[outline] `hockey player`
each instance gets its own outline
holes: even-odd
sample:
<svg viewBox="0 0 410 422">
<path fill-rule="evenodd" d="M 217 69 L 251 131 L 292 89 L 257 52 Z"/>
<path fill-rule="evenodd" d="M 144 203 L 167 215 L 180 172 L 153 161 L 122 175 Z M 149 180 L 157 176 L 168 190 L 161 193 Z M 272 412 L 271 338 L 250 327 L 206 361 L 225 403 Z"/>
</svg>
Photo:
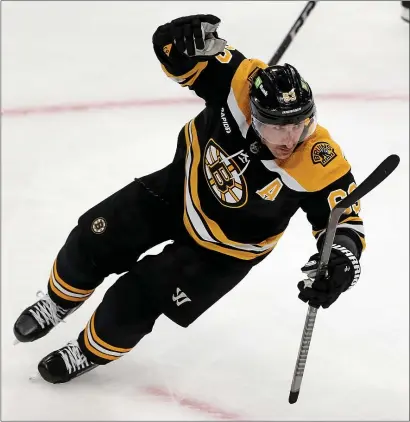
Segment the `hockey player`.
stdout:
<svg viewBox="0 0 410 422">
<path fill-rule="evenodd" d="M 165 74 L 182 86 L 195 91 L 206 103 L 204 110 L 185 125 L 180 132 L 174 159 L 167 167 L 137 179 L 83 214 L 58 253 L 51 270 L 47 294 L 22 312 L 14 326 L 15 337 L 23 343 L 40 339 L 88 299 L 100 283 L 110 274 L 122 274 L 110 288 L 77 339 L 44 357 L 38 364 L 40 375 L 50 383 L 64 383 L 100 365 L 104 365 L 125 355 L 152 329 L 157 318 L 163 314 L 181 326 L 187 327 L 240 282 L 254 266 L 271 253 L 298 208 L 304 210 L 312 226 L 319 250 L 331 208 L 356 187 L 350 166 L 339 147 L 325 128 L 317 124 L 315 104 L 310 86 L 290 64 L 269 67 L 258 59 L 248 59 L 218 36 L 219 19 L 211 15 L 196 15 L 180 18 L 159 27 L 153 35 L 153 48 Z M 361 206 L 357 203 L 346 211 L 339 224 L 330 258 L 327 278 L 312 283 L 298 282 L 299 298 L 313 306 L 327 308 L 360 277 L 360 266 L 358 261 L 365 246 L 362 221 L 358 215 Z M 173 240 L 160 254 L 137 259 L 148 249 L 167 240 Z M 318 256 L 316 251 L 302 269 L 312 279 L 316 273 Z"/>
</svg>

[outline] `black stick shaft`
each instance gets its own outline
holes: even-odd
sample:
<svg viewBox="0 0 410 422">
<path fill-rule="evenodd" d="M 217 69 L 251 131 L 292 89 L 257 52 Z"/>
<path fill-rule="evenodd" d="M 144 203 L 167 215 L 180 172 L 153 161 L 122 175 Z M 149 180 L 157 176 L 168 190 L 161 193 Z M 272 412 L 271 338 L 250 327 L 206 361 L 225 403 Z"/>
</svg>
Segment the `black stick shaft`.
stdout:
<svg viewBox="0 0 410 422">
<path fill-rule="evenodd" d="M 337 227 L 338 222 L 345 209 L 351 206 L 361 198 L 367 194 L 376 187 L 384 180 L 395 170 L 401 160 L 398 155 L 393 154 L 386 158 L 357 188 L 335 206 L 331 212 L 329 218 L 324 241 L 322 246 L 319 265 L 315 280 L 323 276 L 326 271 Z M 309 305 L 302 336 L 288 400 L 290 404 L 294 404 L 298 399 L 312 336 L 317 313 L 317 309 Z"/>
<path fill-rule="evenodd" d="M 310 13 L 316 5 L 317 1 L 308 1 L 306 5 L 289 31 L 273 56 L 268 63 L 269 66 L 276 65 L 279 61 L 295 37 L 297 33 L 304 24 L 306 19 Z"/>
</svg>

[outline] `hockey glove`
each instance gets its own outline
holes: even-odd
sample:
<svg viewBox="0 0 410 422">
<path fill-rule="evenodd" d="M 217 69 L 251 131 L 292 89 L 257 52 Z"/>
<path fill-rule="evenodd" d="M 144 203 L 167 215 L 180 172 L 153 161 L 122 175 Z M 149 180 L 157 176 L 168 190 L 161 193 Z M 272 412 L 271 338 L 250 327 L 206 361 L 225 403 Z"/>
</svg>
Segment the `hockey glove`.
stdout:
<svg viewBox="0 0 410 422">
<path fill-rule="evenodd" d="M 226 45 L 226 41 L 219 38 L 216 32 L 220 22 L 220 19 L 213 15 L 198 14 L 179 18 L 159 27 L 153 35 L 153 44 L 158 46 L 163 47 L 169 44 L 174 44 L 179 53 L 184 54 L 190 57 L 203 58 L 208 58 L 220 54 L 224 49 Z"/>
<path fill-rule="evenodd" d="M 318 267 L 320 256 L 319 252 L 311 256 L 308 263 L 304 265 L 301 269 L 309 278 L 299 282 L 297 286 L 300 291 L 298 298 L 316 308 L 322 307 L 327 308 L 336 301 L 340 294 L 356 283 L 360 276 L 361 270 L 359 261 L 355 255 L 342 245 L 333 244 L 326 276 L 314 282 Z"/>
</svg>

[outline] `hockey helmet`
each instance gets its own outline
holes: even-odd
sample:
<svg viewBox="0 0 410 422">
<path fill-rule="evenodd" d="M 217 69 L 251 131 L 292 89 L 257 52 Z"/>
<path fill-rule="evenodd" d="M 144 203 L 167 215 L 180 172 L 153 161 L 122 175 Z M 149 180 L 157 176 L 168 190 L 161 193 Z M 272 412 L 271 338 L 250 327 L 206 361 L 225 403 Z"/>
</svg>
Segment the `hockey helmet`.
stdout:
<svg viewBox="0 0 410 422">
<path fill-rule="evenodd" d="M 284 66 L 277 65 L 257 70 L 253 79 L 250 91 L 250 97 L 252 120 L 252 125 L 259 136 L 261 136 L 263 126 L 269 125 L 273 126 L 296 125 L 303 125 L 304 129 L 299 142 L 312 134 L 316 126 L 316 109 L 311 89 L 307 82 L 303 79 L 294 67 L 286 63 Z"/>
</svg>

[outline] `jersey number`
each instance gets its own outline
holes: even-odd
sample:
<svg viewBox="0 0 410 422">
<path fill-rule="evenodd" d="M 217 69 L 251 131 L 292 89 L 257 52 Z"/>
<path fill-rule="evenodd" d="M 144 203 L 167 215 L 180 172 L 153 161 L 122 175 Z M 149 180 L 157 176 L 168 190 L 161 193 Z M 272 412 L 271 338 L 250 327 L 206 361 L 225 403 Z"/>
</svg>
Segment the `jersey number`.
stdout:
<svg viewBox="0 0 410 422">
<path fill-rule="evenodd" d="M 336 205 L 339 202 L 343 199 L 355 189 L 357 185 L 353 182 L 349 186 L 347 194 L 343 189 L 338 189 L 334 191 L 331 192 L 328 197 L 328 202 L 331 209 L 333 209 Z M 350 207 L 345 210 L 344 213 L 348 215 L 352 213 L 353 212 L 357 214 L 359 213 L 361 208 L 360 203 L 360 201 L 358 201 Z"/>
<path fill-rule="evenodd" d="M 232 58 L 232 53 L 229 51 L 235 50 L 235 48 L 227 45 L 222 53 L 219 54 L 214 57 L 220 62 L 224 64 L 230 62 Z"/>
</svg>

